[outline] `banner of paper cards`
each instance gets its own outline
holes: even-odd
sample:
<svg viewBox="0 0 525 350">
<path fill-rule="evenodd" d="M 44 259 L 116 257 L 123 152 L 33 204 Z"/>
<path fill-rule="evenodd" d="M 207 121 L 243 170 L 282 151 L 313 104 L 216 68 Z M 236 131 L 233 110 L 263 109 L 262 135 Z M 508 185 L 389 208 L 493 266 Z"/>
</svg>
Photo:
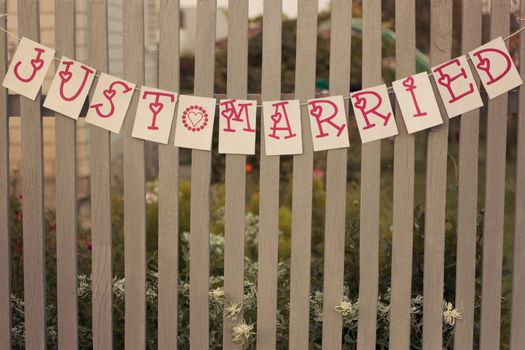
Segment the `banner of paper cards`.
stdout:
<svg viewBox="0 0 525 350">
<path fill-rule="evenodd" d="M 120 131 L 133 94 L 137 89 L 140 94 L 131 137 L 167 144 L 175 115 L 175 146 L 211 151 L 213 125 L 217 103 L 216 99 L 194 96 L 188 96 L 144 86 L 139 89 L 132 83 L 101 72 L 86 117 L 86 122 L 116 133 Z M 443 123 L 442 117 L 429 75 L 425 73 L 419 73 L 394 82 L 392 87 L 396 96 L 404 122 L 409 133 L 420 131 Z M 263 101 L 263 128 L 267 155 L 289 155 L 302 153 L 301 107 L 299 100 Z M 461 56 L 432 68 L 432 74 L 447 115 L 451 118 L 482 106 L 482 101 L 466 56 Z M 62 57 L 44 103 L 45 107 L 71 118 L 77 119 L 96 75 L 95 69 L 66 57 Z M 257 101 L 225 99 L 219 101 L 219 153 L 234 154 L 255 154 Z M 369 142 L 397 135 L 398 130 L 385 84 L 350 93 L 350 97 L 362 143 Z M 26 38 L 22 38 L 3 82 L 3 86 L 30 99 L 35 100 L 50 65 L 55 56 L 55 51 Z M 488 95 L 492 99 L 522 84 L 522 80 L 501 37 L 471 51 L 468 55 Z M 310 100 L 306 102 L 315 151 L 349 147 L 348 122 L 343 95 Z"/>
</svg>

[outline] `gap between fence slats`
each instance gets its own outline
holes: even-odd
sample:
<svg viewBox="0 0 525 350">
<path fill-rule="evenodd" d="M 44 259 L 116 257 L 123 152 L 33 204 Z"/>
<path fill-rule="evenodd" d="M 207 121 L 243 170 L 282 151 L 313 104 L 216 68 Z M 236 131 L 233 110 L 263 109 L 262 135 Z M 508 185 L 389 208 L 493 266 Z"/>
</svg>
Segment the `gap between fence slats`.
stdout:
<svg viewBox="0 0 525 350">
<path fill-rule="evenodd" d="M 91 141 L 90 145 L 91 175 L 91 228 L 92 256 L 92 312 L 93 346 L 94 350 L 108 350 L 113 348 L 113 334 L 112 330 L 113 316 L 112 289 L 112 255 L 111 198 L 111 169 L 110 132 L 94 125 L 89 125 Z M 89 1 L 88 8 L 88 43 L 89 63 L 98 71 L 108 71 L 109 67 L 108 40 L 108 5 L 107 0 Z"/>
<path fill-rule="evenodd" d="M 345 224 L 347 185 L 347 148 L 327 151 L 326 199 L 324 247 L 323 312 L 323 335 L 322 339 L 324 349 L 341 349 L 342 343 L 342 315 L 334 309 L 343 299 L 345 248 Z M 337 95 L 346 94 L 350 85 L 351 37 L 352 32 L 351 23 L 348 19 L 352 17 L 352 1 L 344 0 L 334 0 L 331 4 L 330 69 L 329 78 L 331 95 Z M 345 101 L 345 108 L 348 112 L 348 101 Z"/>
<path fill-rule="evenodd" d="M 359 293 L 359 306 L 357 348 L 361 350 L 375 350 L 379 262 L 379 223 L 381 140 L 362 144 L 361 160 L 360 226 L 359 261 L 360 270 Z M 381 84 L 381 70 L 377 68 L 381 66 L 381 1 L 368 1 L 363 3 L 363 62 L 362 75 L 363 87 L 369 87 Z"/>
<path fill-rule="evenodd" d="M 425 302 L 423 314 L 423 349 L 442 349 L 443 300 L 444 280 L 445 218 L 448 138 L 448 118 L 439 99 L 440 108 L 444 124 L 430 129 L 428 133 L 427 148 L 425 214 L 423 295 Z M 431 29 L 430 62 L 431 66 L 447 61 L 451 57 L 452 35 L 452 0 L 431 0 Z"/>
<path fill-rule="evenodd" d="M 478 168 L 479 126 L 479 109 L 461 115 L 460 123 L 459 150 L 458 208 L 456 284 L 456 307 L 462 314 L 462 319 L 457 321 L 454 333 L 454 349 L 472 349 L 473 345 L 476 257 Z M 481 44 L 482 0 L 462 0 L 462 52 L 467 53 Z"/>
<path fill-rule="evenodd" d="M 9 119 L 7 111 L 8 90 L 0 86 L 0 349 L 11 349 L 11 307 L 10 303 L 11 289 L 11 239 L 9 227 L 10 196 L 9 163 Z M 3 32 L 0 35 L 0 80 L 3 81 L 8 66 L 7 57 L 7 34 Z M 0 13 L 7 13 L 7 1 L 0 1 Z M 7 17 L 0 19 L 0 26 L 6 30 L 7 25 Z"/>
<path fill-rule="evenodd" d="M 226 154 L 225 183 L 225 234 L 224 257 L 224 287 L 226 296 L 234 303 L 242 303 L 244 295 L 244 241 L 245 225 L 246 155 Z M 248 60 L 248 10 L 249 2 L 242 0 L 230 0 L 228 12 L 228 33 L 227 90 L 228 98 L 245 99 L 247 94 Z M 243 319 L 243 309 L 235 321 L 224 317 L 223 326 L 223 349 L 242 349 L 242 344 L 233 344 L 232 339 L 232 327 Z"/>
<path fill-rule="evenodd" d="M 485 205 L 483 229 L 482 278 L 481 307 L 480 334 L 480 349 L 485 350 L 500 348 L 500 335 L 502 274 L 504 227 L 505 181 L 507 126 L 507 114 L 508 94 L 506 93 L 488 101 L 486 148 L 486 174 Z M 510 9 L 510 1 L 492 1 L 491 6 L 490 31 L 490 37 L 505 36 L 509 33 Z"/>
<path fill-rule="evenodd" d="M 177 349 L 178 297 L 178 276 L 179 202 L 179 148 L 173 146 L 174 127 L 172 127 L 168 145 L 159 145 L 159 205 L 158 264 L 159 274 L 158 287 L 159 291 L 158 324 L 158 343 L 159 349 Z M 178 91 L 180 78 L 179 67 L 179 47 L 180 11 L 179 0 L 161 0 L 160 5 L 160 14 L 159 69 L 159 88 L 162 89 Z"/>
<path fill-rule="evenodd" d="M 525 221 L 525 183 L 521 180 L 525 178 L 525 89 L 522 85 L 519 89 L 519 99 L 518 122 L 516 168 L 515 215 L 513 265 L 512 303 L 511 322 L 510 349 L 515 350 L 525 348 L 525 313 L 522 311 L 525 310 Z M 525 77 L 525 36 L 521 35 L 519 39 L 519 70 L 521 77 Z M 520 17 L 525 19 L 525 1 L 521 1 L 520 10 Z"/>
<path fill-rule="evenodd" d="M 260 180 L 258 254 L 257 319 L 256 327 L 257 331 L 257 350 L 272 350 L 276 348 L 277 285 L 279 229 L 278 225 L 279 217 L 279 156 L 265 156 L 264 123 L 261 110 L 259 111 L 260 123 Z M 263 19 L 263 38 L 261 96 L 263 100 L 275 100 L 280 98 L 281 84 L 282 0 L 269 0 L 264 2 Z"/>
<path fill-rule="evenodd" d="M 399 134 L 394 140 L 394 166 L 393 189 L 393 225 L 391 275 L 390 323 L 389 336 L 389 345 L 392 350 L 408 349 L 410 345 L 410 334 L 412 269 L 414 202 L 415 136 L 408 133 L 398 104 L 395 111 Z M 416 41 L 416 15 L 415 0 L 397 0 L 395 5 L 396 41 L 396 78 L 399 79 L 415 73 Z"/>
<path fill-rule="evenodd" d="M 144 141 L 131 137 L 132 130 L 136 112 L 139 94 L 134 94 L 124 122 L 123 145 L 124 219 L 124 248 L 125 282 L 126 289 L 125 298 L 125 349 L 143 349 L 146 345 L 146 236 L 145 228 L 146 224 L 145 209 L 145 176 Z M 127 2 L 123 7 L 124 79 L 136 82 L 138 87 L 144 83 L 144 51 L 144 2 L 135 0 Z"/>
<path fill-rule="evenodd" d="M 27 350 L 41 350 L 46 348 L 46 297 L 44 219 L 44 210 L 43 153 L 43 131 L 40 104 L 41 91 L 33 101 L 24 97 L 20 98 L 22 160 L 21 170 L 22 184 L 23 240 L 25 329 L 25 345 Z M 39 2 L 35 0 L 21 0 L 17 2 L 18 14 L 18 35 L 39 42 Z"/>
<path fill-rule="evenodd" d="M 290 303 L 289 344 L 290 350 L 301 350 L 309 348 L 309 315 L 310 293 L 311 248 L 312 216 L 313 152 L 312 139 L 306 106 L 301 106 L 301 122 L 303 145 L 303 154 L 293 156 L 292 213 L 291 258 L 290 281 Z M 298 0 L 295 85 L 295 97 L 303 102 L 315 96 L 316 62 L 317 32 L 317 18 L 318 4 L 317 0 Z"/>
<path fill-rule="evenodd" d="M 59 350 L 78 349 L 78 312 L 77 289 L 77 216 L 76 193 L 76 121 L 56 112 L 55 117 L 56 170 L 56 199 L 57 289 L 58 337 Z M 74 59 L 75 56 L 75 3 L 68 0 L 56 0 L 55 5 L 55 28 L 62 28 L 55 31 L 55 45 L 57 53 Z"/>
<path fill-rule="evenodd" d="M 192 150 L 191 180 L 190 235 L 190 347 L 196 349 L 209 349 L 209 303 L 208 299 L 209 281 L 209 245 L 210 223 L 210 193 L 211 151 Z M 197 5 L 197 22 L 199 26 L 196 37 L 195 55 L 194 94 L 205 97 L 212 97 L 214 92 L 215 37 L 216 33 L 216 0 L 200 0 Z"/>
</svg>

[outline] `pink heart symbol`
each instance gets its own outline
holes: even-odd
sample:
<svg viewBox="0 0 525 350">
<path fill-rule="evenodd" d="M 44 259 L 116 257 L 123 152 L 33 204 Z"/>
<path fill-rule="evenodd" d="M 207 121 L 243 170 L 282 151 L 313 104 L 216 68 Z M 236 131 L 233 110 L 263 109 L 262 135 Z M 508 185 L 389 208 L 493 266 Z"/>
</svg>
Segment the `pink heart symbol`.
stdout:
<svg viewBox="0 0 525 350">
<path fill-rule="evenodd" d="M 356 102 L 355 100 L 354 106 L 359 109 L 364 109 L 366 106 L 366 99 L 364 98 L 356 97 Z"/>
<path fill-rule="evenodd" d="M 438 83 L 443 86 L 449 86 L 451 81 L 451 79 L 449 75 L 445 74 L 446 75 L 442 75 L 438 80 Z"/>
<path fill-rule="evenodd" d="M 157 115 L 163 108 L 163 103 L 157 102 L 153 102 L 149 104 L 149 108 L 151 112 L 155 115 Z"/>
<path fill-rule="evenodd" d="M 43 66 L 44 62 L 43 60 L 39 58 L 34 58 L 36 59 L 32 59 L 31 62 L 32 67 L 36 70 L 40 70 Z"/>
<path fill-rule="evenodd" d="M 72 73 L 68 71 L 60 71 L 59 74 L 60 78 L 65 82 L 68 82 L 72 77 Z"/>
<path fill-rule="evenodd" d="M 194 127 L 195 127 L 200 123 L 204 116 L 203 115 L 201 112 L 189 112 L 188 114 L 188 118 Z"/>
<path fill-rule="evenodd" d="M 281 120 L 282 116 L 283 115 L 279 112 L 276 113 L 272 115 L 271 116 L 272 121 L 276 124 Z"/>
<path fill-rule="evenodd" d="M 488 71 L 490 68 L 490 60 L 485 58 L 481 58 L 479 63 L 478 63 L 476 67 L 481 70 L 486 71 Z"/>
<path fill-rule="evenodd" d="M 321 107 L 317 105 L 311 105 L 313 106 L 311 110 L 310 109 L 310 113 L 313 117 L 317 118 L 321 117 L 322 113 L 322 107 Z"/>
<path fill-rule="evenodd" d="M 407 88 L 409 89 L 414 87 L 414 78 L 411 76 L 408 77 L 402 81 L 402 85 Z"/>
<path fill-rule="evenodd" d="M 108 89 L 103 91 L 104 96 L 109 100 L 112 100 L 116 93 L 116 91 L 112 89 Z M 151 106 L 150 107 L 151 109 Z"/>
</svg>

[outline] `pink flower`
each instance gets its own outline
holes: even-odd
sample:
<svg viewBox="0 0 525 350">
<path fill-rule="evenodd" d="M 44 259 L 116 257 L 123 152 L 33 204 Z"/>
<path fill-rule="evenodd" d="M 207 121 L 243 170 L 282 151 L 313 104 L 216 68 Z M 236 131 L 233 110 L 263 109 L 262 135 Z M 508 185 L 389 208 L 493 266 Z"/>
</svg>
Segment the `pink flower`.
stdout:
<svg viewBox="0 0 525 350">
<path fill-rule="evenodd" d="M 90 243 L 87 244 L 87 248 L 91 253 L 92 249 L 92 244 Z"/>
<path fill-rule="evenodd" d="M 314 168 L 313 171 L 313 175 L 314 177 L 323 178 L 325 174 L 323 170 L 320 168 Z"/>
</svg>

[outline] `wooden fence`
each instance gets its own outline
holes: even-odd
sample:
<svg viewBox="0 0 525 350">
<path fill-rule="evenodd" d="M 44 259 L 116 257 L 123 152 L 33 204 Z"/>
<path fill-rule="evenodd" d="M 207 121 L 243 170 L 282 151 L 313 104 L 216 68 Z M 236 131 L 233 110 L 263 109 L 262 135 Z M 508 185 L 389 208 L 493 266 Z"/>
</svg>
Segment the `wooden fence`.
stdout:
<svg viewBox="0 0 525 350">
<path fill-rule="evenodd" d="M 22 121 L 22 167 L 25 327 L 26 349 L 44 349 L 46 342 L 42 118 L 40 100 L 8 97 L 6 90 L 0 87 L 0 349 L 11 349 L 9 194 L 9 119 L 17 109 Z M 499 349 L 500 339 L 507 119 L 507 94 L 488 102 L 487 119 L 483 250 L 480 349 Z M 125 347 L 131 349 L 144 349 L 146 342 L 146 273 L 144 141 L 130 137 L 137 101 L 134 97 L 123 130 L 125 245 Z M 78 349 L 77 262 L 77 211 L 75 177 L 76 122 L 68 118 L 56 117 L 58 348 Z M 425 207 L 423 349 L 442 349 L 442 339 L 448 127 L 448 122 L 430 130 L 427 141 Z M 394 139 L 393 227 L 390 318 L 390 349 L 409 349 L 415 177 L 415 137 L 408 134 L 399 117 L 400 135 Z M 473 111 L 461 116 L 459 139 L 459 191 L 458 202 L 456 304 L 464 316 L 456 326 L 454 340 L 456 350 L 474 347 L 475 269 L 480 111 Z M 91 127 L 91 185 L 93 340 L 95 349 L 113 348 L 110 136 L 107 130 Z M 309 324 L 313 153 L 309 122 L 303 109 L 304 154 L 293 156 L 293 196 L 289 323 L 289 348 L 303 350 L 309 348 Z M 159 266 L 158 347 L 163 350 L 177 347 L 179 150 L 170 145 L 159 147 L 159 185 L 158 262 Z M 362 145 L 361 164 L 359 317 L 357 349 L 375 349 L 379 268 L 379 245 L 381 141 Z M 327 151 L 323 326 L 323 349 L 341 349 L 342 317 L 334 308 L 343 297 L 347 163 L 347 149 Z M 209 245 L 211 152 L 193 150 L 191 168 L 190 303 L 190 341 L 192 349 L 209 349 Z M 262 139 L 260 161 L 260 214 L 256 329 L 257 349 L 275 349 L 276 336 L 279 194 L 279 157 L 266 157 Z M 224 283 L 225 293 L 237 303 L 243 299 L 246 156 L 226 155 L 226 182 Z M 525 89 L 520 89 L 513 102 L 519 119 L 517 154 L 511 349 L 525 349 L 525 125 Z M 298 0 L 295 95 L 301 102 L 315 96 L 317 21 L 317 0 Z M 350 78 L 351 36 L 352 0 L 333 0 L 331 5 L 330 94 L 347 94 Z M 261 100 L 278 99 L 281 93 L 282 0 L 264 0 Z M 248 0 L 229 0 L 228 97 L 247 97 Z M 195 58 L 194 93 L 201 96 L 214 96 L 215 21 L 217 8 L 214 0 L 197 1 L 197 32 Z M 177 90 L 179 86 L 179 0 L 160 0 L 159 88 Z M 124 78 L 139 85 L 144 82 L 144 2 L 130 0 L 123 7 Z M 362 79 L 364 88 L 381 83 L 381 0 L 363 1 L 363 56 Z M 415 72 L 416 0 L 396 0 L 396 77 L 402 77 Z M 453 0 L 431 0 L 430 64 L 434 65 L 451 58 Z M 108 71 L 107 0 L 92 0 L 88 10 L 89 62 L 97 70 Z M 75 1 L 56 0 L 56 50 L 59 55 L 75 56 Z M 465 53 L 481 44 L 482 0 L 462 0 L 461 49 Z M 18 0 L 18 34 L 39 41 L 39 5 L 37 0 Z M 490 38 L 509 34 L 510 1 L 491 1 Z M 7 70 L 7 35 L 0 32 L 0 80 Z M 241 348 L 231 342 L 231 320 L 224 319 L 224 348 Z M 519 54 L 520 61 L 525 59 L 525 36 L 521 36 Z M 1 0 L 0 12 L 6 13 L 6 0 Z M 521 15 L 525 19 L 525 5 L 522 0 Z M 525 65 L 520 65 L 520 73 L 525 77 Z"/>
</svg>

